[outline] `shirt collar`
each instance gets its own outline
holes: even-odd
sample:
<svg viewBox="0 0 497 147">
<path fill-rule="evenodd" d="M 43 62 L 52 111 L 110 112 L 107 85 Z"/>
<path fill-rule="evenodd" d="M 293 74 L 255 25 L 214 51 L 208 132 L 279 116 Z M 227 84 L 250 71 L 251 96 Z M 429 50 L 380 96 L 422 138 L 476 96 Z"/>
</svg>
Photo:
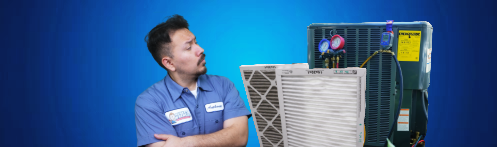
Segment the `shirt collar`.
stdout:
<svg viewBox="0 0 497 147">
<path fill-rule="evenodd" d="M 183 91 L 186 87 L 183 87 L 181 86 L 171 79 L 171 78 L 168 73 L 165 79 L 165 83 L 166 87 L 170 94 L 174 102 L 175 101 L 181 96 L 181 95 Z M 199 76 L 197 81 L 197 85 L 201 90 L 210 91 L 213 89 L 208 81 L 207 77 L 204 73 L 203 75 Z"/>
<path fill-rule="evenodd" d="M 210 83 L 207 78 L 207 75 L 205 74 L 203 74 L 198 77 L 198 82 L 197 84 L 200 90 L 201 89 L 207 91 L 212 91 L 212 87 Z"/>
</svg>

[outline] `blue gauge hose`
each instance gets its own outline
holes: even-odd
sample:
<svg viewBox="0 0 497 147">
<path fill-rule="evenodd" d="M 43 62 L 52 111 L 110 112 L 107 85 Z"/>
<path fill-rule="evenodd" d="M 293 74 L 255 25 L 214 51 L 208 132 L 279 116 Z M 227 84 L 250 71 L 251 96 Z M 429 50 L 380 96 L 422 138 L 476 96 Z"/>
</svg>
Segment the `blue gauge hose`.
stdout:
<svg viewBox="0 0 497 147">
<path fill-rule="evenodd" d="M 420 140 L 423 136 L 424 135 L 420 135 L 418 139 L 413 147 L 416 147 Z"/>
<path fill-rule="evenodd" d="M 425 116 L 428 122 L 428 111 L 427 113 L 428 108 L 427 110 L 425 103 L 426 104 L 425 100 L 425 96 L 427 98 L 428 97 L 427 92 L 422 92 L 422 98 L 421 96 L 422 102 L 422 104 Z"/>
<path fill-rule="evenodd" d="M 394 121 L 389 131 L 387 138 L 390 138 L 394 127 L 397 122 L 399 115 L 402 103 L 403 95 L 403 81 L 402 72 L 399 61 L 397 59 L 395 55 L 391 56 L 393 57 L 396 63 L 398 72 L 399 73 L 400 81 L 400 94 L 399 105 L 395 115 Z M 387 143 L 387 142 L 388 141 L 384 142 Z"/>
</svg>

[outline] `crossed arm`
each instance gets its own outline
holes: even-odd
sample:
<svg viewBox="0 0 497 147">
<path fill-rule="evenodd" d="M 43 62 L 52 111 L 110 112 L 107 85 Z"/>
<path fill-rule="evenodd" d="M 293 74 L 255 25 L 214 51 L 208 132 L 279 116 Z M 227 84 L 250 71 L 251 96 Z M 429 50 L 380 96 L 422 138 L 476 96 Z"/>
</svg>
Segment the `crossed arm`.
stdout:
<svg viewBox="0 0 497 147">
<path fill-rule="evenodd" d="M 180 138 L 173 135 L 163 134 L 157 134 L 153 135 L 158 139 L 165 141 L 155 142 L 157 143 L 148 144 L 147 147 L 165 147 L 174 146 L 172 147 L 179 146 L 245 146 L 247 142 L 248 138 L 248 122 L 247 116 L 241 116 L 239 117 L 232 118 L 224 121 L 222 130 L 209 134 L 191 136 Z"/>
</svg>

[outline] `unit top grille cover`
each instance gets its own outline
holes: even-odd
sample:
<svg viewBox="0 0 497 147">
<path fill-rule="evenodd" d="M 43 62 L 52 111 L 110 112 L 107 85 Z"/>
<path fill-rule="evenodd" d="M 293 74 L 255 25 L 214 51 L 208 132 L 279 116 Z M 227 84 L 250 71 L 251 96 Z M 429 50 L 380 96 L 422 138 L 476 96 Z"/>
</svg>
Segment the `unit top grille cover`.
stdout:
<svg viewBox="0 0 497 147">
<path fill-rule="evenodd" d="M 366 69 L 362 68 L 336 68 L 332 69 L 276 69 L 276 79 L 278 84 L 278 96 L 280 104 L 280 109 L 284 142 L 284 146 L 363 146 L 365 140 L 364 137 L 365 97 Z"/>
<path fill-rule="evenodd" d="M 241 72 L 246 94 L 249 101 L 250 107 L 254 121 L 260 145 L 265 147 L 267 146 L 271 147 L 276 146 L 283 146 L 282 139 L 283 138 L 281 126 L 281 122 L 279 110 L 278 94 L 275 79 L 275 69 L 287 69 L 300 68 L 307 69 L 309 68 L 307 63 L 302 63 L 300 64 L 268 64 L 246 65 L 240 66 L 240 72 Z"/>
</svg>

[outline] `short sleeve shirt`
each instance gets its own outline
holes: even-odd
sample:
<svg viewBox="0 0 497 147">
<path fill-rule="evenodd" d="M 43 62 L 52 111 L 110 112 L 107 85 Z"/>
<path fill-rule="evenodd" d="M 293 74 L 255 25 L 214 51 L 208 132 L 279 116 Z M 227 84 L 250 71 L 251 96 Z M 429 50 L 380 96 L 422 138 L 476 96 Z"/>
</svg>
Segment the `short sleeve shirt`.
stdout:
<svg viewBox="0 0 497 147">
<path fill-rule="evenodd" d="M 183 87 L 179 85 L 168 76 L 151 86 L 138 96 L 135 105 L 135 118 L 137 137 L 137 145 L 140 146 L 161 141 L 155 138 L 153 134 L 168 134 L 181 137 L 203 134 L 209 134 L 223 129 L 223 122 L 228 119 L 243 116 L 251 116 L 250 111 L 245 107 L 244 103 L 234 85 L 229 79 L 219 76 L 203 74 L 199 76 L 197 81 L 198 89 L 197 100 L 187 87 Z"/>
</svg>

